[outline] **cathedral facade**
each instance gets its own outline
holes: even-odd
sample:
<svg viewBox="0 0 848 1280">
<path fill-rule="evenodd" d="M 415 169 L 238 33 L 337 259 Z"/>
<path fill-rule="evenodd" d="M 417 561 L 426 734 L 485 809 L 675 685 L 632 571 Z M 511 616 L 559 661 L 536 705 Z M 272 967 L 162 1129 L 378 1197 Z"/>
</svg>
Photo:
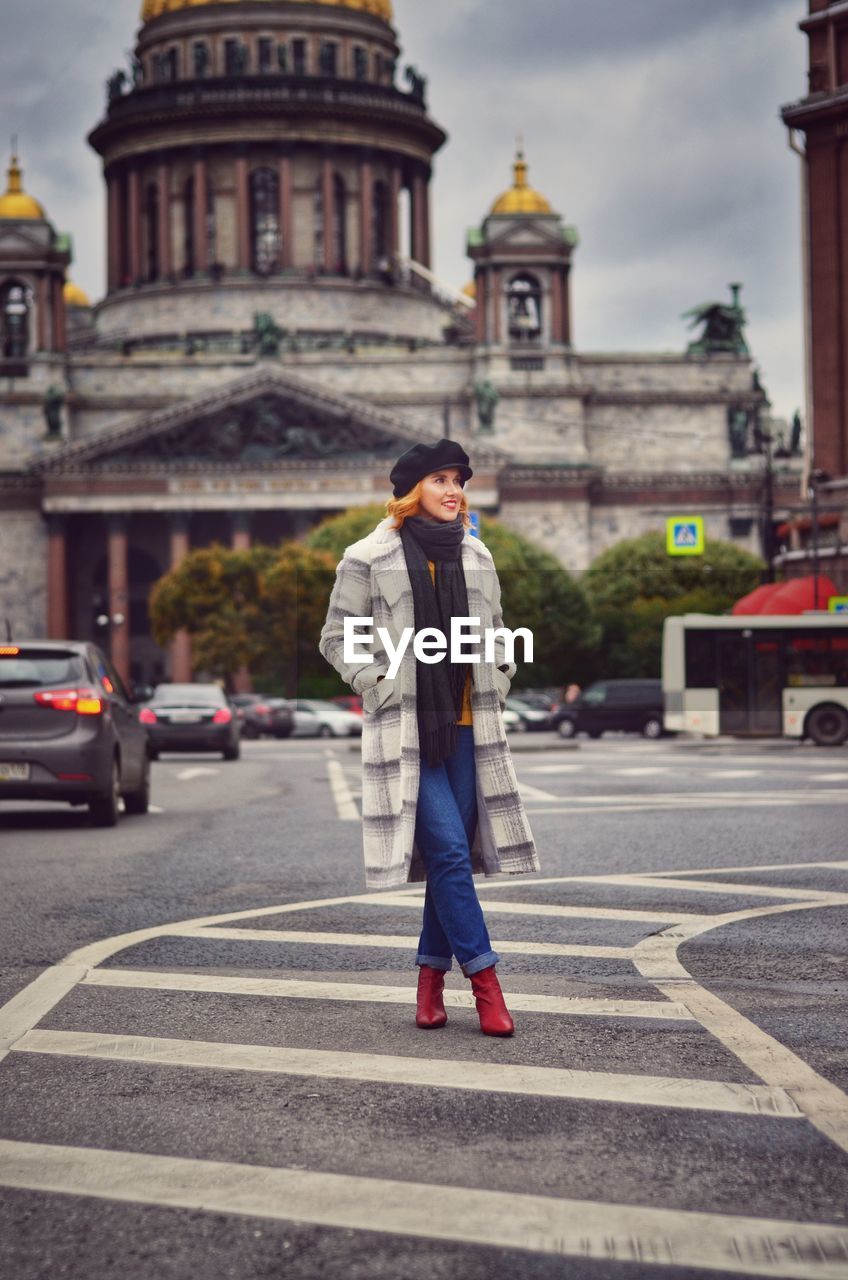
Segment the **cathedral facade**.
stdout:
<svg viewBox="0 0 848 1280">
<path fill-rule="evenodd" d="M 192 549 L 216 541 L 239 547 L 301 535 L 326 514 L 387 498 L 390 462 L 414 440 L 452 435 L 474 460 L 473 504 L 551 551 L 577 573 L 606 547 L 684 512 L 705 516 L 708 533 L 756 551 L 799 489 L 791 447 L 775 478 L 762 445 L 767 402 L 745 342 L 739 297 L 703 308 L 701 338 L 679 353 L 583 353 L 575 341 L 570 276 L 579 263 L 578 235 L 529 183 L 527 163 L 519 152 L 511 183 L 467 238 L 474 280 L 461 294 L 440 284 L 431 257 L 432 166 L 447 137 L 428 112 L 426 81 L 413 66 L 403 69 L 390 0 L 145 0 L 132 66 L 109 79 L 107 110 L 89 140 L 102 159 L 107 213 L 107 292 L 94 306 L 70 281 L 71 245 L 25 188 L 16 157 L 0 205 L 0 611 L 16 635 L 107 639 L 117 668 L 136 680 L 191 677 L 191 658 L 184 646 L 162 655 L 150 638 L 146 604 L 150 585 Z"/>
</svg>

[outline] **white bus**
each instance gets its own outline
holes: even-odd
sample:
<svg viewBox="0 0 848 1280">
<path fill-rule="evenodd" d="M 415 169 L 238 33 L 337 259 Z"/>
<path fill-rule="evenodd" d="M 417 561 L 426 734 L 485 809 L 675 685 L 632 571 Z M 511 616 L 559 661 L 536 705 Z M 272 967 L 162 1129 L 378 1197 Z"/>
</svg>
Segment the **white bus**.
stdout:
<svg viewBox="0 0 848 1280">
<path fill-rule="evenodd" d="M 795 616 L 714 616 L 693 614 L 665 619 L 663 647 L 663 688 L 666 730 L 707 735 L 778 736 L 809 738 L 821 746 L 840 746 L 848 739 L 848 616 L 815 614 Z"/>
</svg>

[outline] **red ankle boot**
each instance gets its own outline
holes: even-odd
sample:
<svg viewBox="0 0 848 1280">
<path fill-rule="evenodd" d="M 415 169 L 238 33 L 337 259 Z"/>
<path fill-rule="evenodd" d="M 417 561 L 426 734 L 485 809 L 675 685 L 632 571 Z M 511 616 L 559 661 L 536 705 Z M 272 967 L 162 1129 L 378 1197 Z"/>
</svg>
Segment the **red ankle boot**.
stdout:
<svg viewBox="0 0 848 1280">
<path fill-rule="evenodd" d="M 436 1029 L 444 1026 L 448 1022 L 443 1000 L 444 980 L 444 971 L 421 964 L 418 979 L 416 1025 L 422 1029 Z"/>
<path fill-rule="evenodd" d="M 474 974 L 470 978 L 483 1034 L 505 1037 L 513 1035 L 515 1029 L 513 1021 L 506 1007 L 495 967 L 493 966 Z"/>
</svg>

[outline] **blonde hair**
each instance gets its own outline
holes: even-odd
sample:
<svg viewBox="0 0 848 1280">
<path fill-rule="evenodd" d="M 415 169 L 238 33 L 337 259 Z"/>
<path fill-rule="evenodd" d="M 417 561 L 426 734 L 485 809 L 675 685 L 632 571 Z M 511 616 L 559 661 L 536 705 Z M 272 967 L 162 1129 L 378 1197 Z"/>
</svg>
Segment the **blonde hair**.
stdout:
<svg viewBox="0 0 848 1280">
<path fill-rule="evenodd" d="M 399 532 L 407 518 L 421 514 L 421 507 L 420 503 L 422 482 L 420 480 L 409 493 L 399 498 L 391 498 L 386 504 L 387 515 L 393 517 L 397 522 L 394 528 Z M 471 521 L 466 494 L 463 489 L 459 504 L 459 513 L 463 518 L 463 524 L 466 529 L 471 526 Z"/>
</svg>

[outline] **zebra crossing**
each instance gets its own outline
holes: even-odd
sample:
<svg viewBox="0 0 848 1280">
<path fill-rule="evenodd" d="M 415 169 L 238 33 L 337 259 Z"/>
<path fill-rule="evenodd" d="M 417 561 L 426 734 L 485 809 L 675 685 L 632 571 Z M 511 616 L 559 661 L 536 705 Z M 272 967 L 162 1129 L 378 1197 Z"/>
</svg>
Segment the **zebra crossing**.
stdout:
<svg viewBox="0 0 848 1280">
<path fill-rule="evenodd" d="M 97 1096 L 84 1143 L 9 1137 L 0 1127 L 0 1187 L 37 1193 L 294 1223 L 546 1256 L 743 1275 L 843 1280 L 848 1276 L 848 1227 L 839 1221 L 814 1221 L 675 1205 L 541 1194 L 520 1180 L 508 1192 L 466 1179 L 448 1185 L 437 1215 L 422 1210 L 433 1187 L 414 1176 L 414 1161 L 403 1176 L 386 1177 L 347 1168 L 209 1158 L 181 1146 L 179 1133 L 165 1153 L 133 1148 L 99 1123 L 111 1091 L 132 1094 L 137 1072 L 171 1080 L 189 1096 L 221 1079 L 270 1080 L 280 1089 L 305 1083 L 354 1100 L 376 1086 L 410 1127 L 422 1098 L 511 1100 L 545 1108 L 601 1107 L 625 1130 L 639 1114 L 679 1117 L 679 1125 L 704 1114 L 774 1132 L 802 1129 L 822 1160 L 848 1153 L 848 1096 L 798 1056 L 698 982 L 680 956 L 681 945 L 730 925 L 848 906 L 848 859 L 764 867 L 560 877 L 482 882 L 479 888 L 497 934 L 493 945 L 517 966 L 504 983 L 520 1032 L 513 1043 L 485 1041 L 475 1030 L 471 995 L 454 975 L 447 991 L 449 1028 L 423 1037 L 413 1026 L 414 971 L 409 967 L 423 895 L 421 887 L 283 904 L 166 924 L 98 942 L 72 953 L 0 1010 L 0 1086 L 12 1084 L 16 1067 L 68 1070 L 68 1101 L 74 1094 L 73 1064 L 97 1065 Z M 566 1029 L 580 1024 L 621 1038 L 633 1060 L 619 1064 L 577 1062 Z M 354 1009 L 379 1014 L 392 1036 L 363 1048 L 351 1036 Z M 579 979 L 603 961 L 613 967 L 615 994 L 578 993 Z M 689 1036 L 673 1072 L 655 1060 L 657 1039 Z M 375 957 L 366 981 L 344 966 L 350 951 Z M 492 1120 L 486 1146 L 506 1157 L 511 1137 Z M 577 966 L 552 995 L 545 964 Z M 266 1026 L 273 1009 L 272 1029 L 247 1042 L 234 1038 L 235 1026 Z M 521 1043 L 536 1044 L 540 1027 L 553 1045 L 541 1063 Z M 191 1016 L 190 1034 L 165 1034 Z M 309 964 L 311 955 L 332 968 L 332 977 Z M 168 969 L 162 948 L 172 948 L 178 963 Z M 816 872 L 826 872 L 830 888 L 816 886 Z M 789 872 L 805 881 L 797 888 L 784 882 Z M 41 1120 L 34 1108 L 28 1123 L 38 1133 Z"/>
</svg>

